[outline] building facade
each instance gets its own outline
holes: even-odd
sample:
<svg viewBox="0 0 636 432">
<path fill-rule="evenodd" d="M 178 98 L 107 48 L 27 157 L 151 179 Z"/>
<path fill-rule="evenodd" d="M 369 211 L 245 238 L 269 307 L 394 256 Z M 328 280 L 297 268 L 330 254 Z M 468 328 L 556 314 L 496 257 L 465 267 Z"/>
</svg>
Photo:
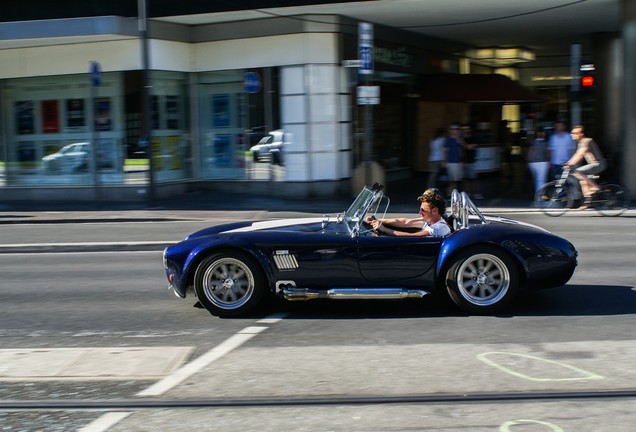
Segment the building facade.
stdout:
<svg viewBox="0 0 636 432">
<path fill-rule="evenodd" d="M 532 100 L 471 100 L 468 88 L 464 99 L 428 99 L 426 85 L 434 75 L 473 72 L 493 74 L 497 68 L 473 64 L 464 54 L 472 47 L 381 26 L 373 26 L 374 63 L 371 81 L 358 73 L 358 21 L 335 15 L 299 15 L 239 22 L 184 25 L 158 20 L 149 21 L 147 41 L 140 36 L 137 18 L 110 16 L 2 23 L 4 45 L 0 52 L 0 117 L 2 121 L 0 199 L 140 200 L 150 196 L 160 198 L 204 187 L 288 196 L 325 196 L 348 192 L 355 168 L 364 160 L 378 161 L 389 179 L 427 171 L 428 141 L 434 129 L 456 121 L 476 124 L 483 144 L 479 161 L 482 172 L 499 169 L 501 141 L 498 128 L 504 105 L 510 102 L 517 118 L 521 103 L 530 104 Z M 277 157 L 261 160 L 249 149 L 274 129 L 285 131 Z M 378 86 L 381 103 L 371 106 L 371 120 L 357 98 L 360 84 Z M 148 73 L 148 109 L 144 109 L 144 73 Z M 364 136 L 368 120 L 372 122 L 371 148 Z M 146 69 L 143 49 L 146 41 L 149 61 Z"/>
</svg>

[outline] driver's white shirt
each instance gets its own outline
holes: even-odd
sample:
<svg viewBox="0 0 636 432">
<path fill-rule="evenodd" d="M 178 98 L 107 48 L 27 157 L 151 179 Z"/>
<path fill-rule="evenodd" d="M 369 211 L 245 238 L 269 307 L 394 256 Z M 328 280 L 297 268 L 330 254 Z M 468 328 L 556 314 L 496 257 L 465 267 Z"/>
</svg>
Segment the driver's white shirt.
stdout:
<svg viewBox="0 0 636 432">
<path fill-rule="evenodd" d="M 435 236 L 440 237 L 450 234 L 450 228 L 444 220 L 445 219 L 441 219 L 437 222 L 429 225 L 426 221 L 421 229 L 424 231 L 428 231 L 431 236 Z"/>
</svg>

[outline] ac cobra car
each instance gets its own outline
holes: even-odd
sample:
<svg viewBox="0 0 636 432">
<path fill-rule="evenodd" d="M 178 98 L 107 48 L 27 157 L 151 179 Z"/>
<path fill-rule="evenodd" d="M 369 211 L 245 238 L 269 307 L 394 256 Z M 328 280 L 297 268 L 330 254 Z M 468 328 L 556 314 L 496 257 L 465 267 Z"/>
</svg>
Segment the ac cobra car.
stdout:
<svg viewBox="0 0 636 432">
<path fill-rule="evenodd" d="M 577 265 L 577 251 L 570 242 L 539 227 L 505 218 L 483 215 L 466 194 L 453 191 L 450 210 L 445 216 L 453 231 L 445 237 L 393 236 L 378 235 L 365 221 L 365 216 L 386 215 L 390 201 L 379 184 L 363 189 L 347 210 L 332 217 L 240 222 L 210 227 L 191 234 L 184 240 L 164 249 L 163 260 L 170 288 L 182 299 L 193 291 L 200 303 L 214 316 L 235 317 L 251 312 L 271 294 L 287 300 L 334 299 L 386 299 L 419 298 L 435 292 L 446 292 L 459 308 L 469 314 L 495 314 L 508 309 L 520 289 L 538 289 L 562 286 L 570 279 Z"/>
</svg>

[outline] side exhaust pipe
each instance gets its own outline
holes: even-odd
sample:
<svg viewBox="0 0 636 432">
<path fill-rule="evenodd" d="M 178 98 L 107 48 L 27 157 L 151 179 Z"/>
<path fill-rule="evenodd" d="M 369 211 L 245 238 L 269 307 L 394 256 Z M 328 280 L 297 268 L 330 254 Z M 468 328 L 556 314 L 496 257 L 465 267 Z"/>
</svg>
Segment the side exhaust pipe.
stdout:
<svg viewBox="0 0 636 432">
<path fill-rule="evenodd" d="M 383 300 L 413 298 L 421 298 L 430 293 L 423 290 L 410 290 L 402 288 L 334 288 L 327 290 L 316 290 L 291 286 L 288 285 L 280 287 L 280 292 L 285 300 L 298 301 L 324 298 L 331 299 L 341 299 L 345 300 L 354 299 L 372 299 Z"/>
</svg>

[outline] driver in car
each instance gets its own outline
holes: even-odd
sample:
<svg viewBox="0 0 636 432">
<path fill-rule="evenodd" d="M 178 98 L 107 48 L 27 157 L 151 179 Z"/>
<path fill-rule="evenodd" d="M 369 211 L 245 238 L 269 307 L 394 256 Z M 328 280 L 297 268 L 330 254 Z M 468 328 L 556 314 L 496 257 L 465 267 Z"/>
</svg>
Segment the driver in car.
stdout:
<svg viewBox="0 0 636 432">
<path fill-rule="evenodd" d="M 420 217 L 411 219 L 407 218 L 391 218 L 378 220 L 368 216 L 365 221 L 380 233 L 396 236 L 435 236 L 440 237 L 448 235 L 451 231 L 443 216 L 446 209 L 446 204 L 444 199 L 438 189 L 432 188 L 425 191 L 418 199 L 420 203 L 419 213 Z M 420 228 L 414 232 L 401 230 L 400 228 L 404 229 L 415 228 Z"/>
</svg>

